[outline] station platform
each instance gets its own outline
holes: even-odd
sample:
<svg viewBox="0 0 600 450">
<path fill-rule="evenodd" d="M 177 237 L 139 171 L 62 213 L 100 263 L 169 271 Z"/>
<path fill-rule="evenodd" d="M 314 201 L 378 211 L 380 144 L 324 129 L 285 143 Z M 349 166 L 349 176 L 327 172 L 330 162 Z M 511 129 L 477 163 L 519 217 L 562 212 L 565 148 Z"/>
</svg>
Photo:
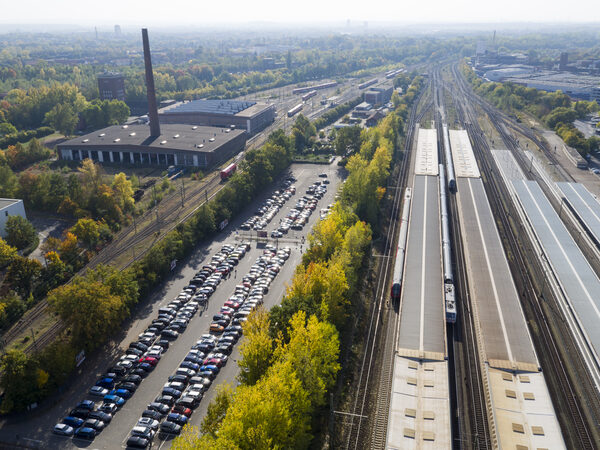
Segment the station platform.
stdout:
<svg viewBox="0 0 600 450">
<path fill-rule="evenodd" d="M 457 178 L 457 197 L 461 227 L 461 232 L 465 254 L 471 299 L 485 355 L 482 355 L 490 367 L 513 370 L 538 371 L 539 365 L 523 314 L 518 295 L 502 245 L 482 181 L 477 178 Z"/>
<path fill-rule="evenodd" d="M 429 129 L 419 128 L 418 134 L 416 158 L 414 171 L 415 175 L 430 175 L 437 176 L 439 171 L 438 162 L 437 133 L 436 129 Z"/>
<path fill-rule="evenodd" d="M 556 184 L 564 196 L 565 199 L 569 204 L 583 223 L 588 231 L 594 238 L 597 245 L 600 245 L 600 202 L 586 188 L 583 184 L 567 182 L 558 182 Z"/>
<path fill-rule="evenodd" d="M 480 178 L 480 172 L 475 158 L 473 152 L 470 140 L 466 130 L 449 130 L 449 135 L 452 154 L 452 158 L 454 163 L 454 168 L 456 177 L 469 177 Z"/>
<path fill-rule="evenodd" d="M 407 242 L 407 247 L 400 307 L 400 320 L 397 347 L 397 351 L 404 356 L 442 360 L 446 357 L 445 324 L 440 221 L 439 190 L 438 176 L 415 175 L 414 182 Z"/>
<path fill-rule="evenodd" d="M 558 280 L 581 329 L 595 356 L 596 361 L 599 361 L 600 349 L 600 290 L 600 281 L 556 212 L 537 183 L 533 181 L 514 181 L 513 185 L 518 196 L 518 200 L 529 221 L 554 273 Z"/>
</svg>

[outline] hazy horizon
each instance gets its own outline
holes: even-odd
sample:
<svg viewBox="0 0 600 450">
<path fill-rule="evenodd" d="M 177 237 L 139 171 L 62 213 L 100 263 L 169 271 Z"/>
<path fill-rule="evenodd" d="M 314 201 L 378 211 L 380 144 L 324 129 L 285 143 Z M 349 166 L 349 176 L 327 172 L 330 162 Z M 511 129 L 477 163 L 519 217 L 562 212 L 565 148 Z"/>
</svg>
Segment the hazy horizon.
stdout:
<svg viewBox="0 0 600 450">
<path fill-rule="evenodd" d="M 566 8 L 552 8 L 548 3 L 541 0 L 531 0 L 524 2 L 516 0 L 507 0 L 502 4 L 486 4 L 473 0 L 460 0 L 453 2 L 433 0 L 425 4 L 393 2 L 375 0 L 368 3 L 353 0 L 330 2 L 305 1 L 298 7 L 289 7 L 289 3 L 266 0 L 256 0 L 248 7 L 249 3 L 236 0 L 227 3 L 227 9 L 216 3 L 191 3 L 184 0 L 132 2 L 107 0 L 92 7 L 81 7 L 81 2 L 73 0 L 59 0 L 52 2 L 37 0 L 22 0 L 3 7 L 0 28 L 19 26 L 76 26 L 84 28 L 91 26 L 110 27 L 119 24 L 124 28 L 145 25 L 157 28 L 190 27 L 202 27 L 209 28 L 241 25 L 250 27 L 262 24 L 273 27 L 289 24 L 296 26 L 312 27 L 345 26 L 350 20 L 350 27 L 379 27 L 425 25 L 488 25 L 517 23 L 526 24 L 592 24 L 600 21 L 600 11 L 595 0 L 577 0 Z"/>
</svg>

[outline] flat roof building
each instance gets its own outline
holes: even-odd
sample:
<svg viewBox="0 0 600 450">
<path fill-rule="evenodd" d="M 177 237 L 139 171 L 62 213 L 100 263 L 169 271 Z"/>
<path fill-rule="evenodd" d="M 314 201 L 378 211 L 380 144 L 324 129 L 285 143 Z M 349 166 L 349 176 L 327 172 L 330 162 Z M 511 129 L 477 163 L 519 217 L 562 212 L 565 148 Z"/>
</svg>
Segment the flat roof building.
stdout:
<svg viewBox="0 0 600 450">
<path fill-rule="evenodd" d="M 374 87 L 369 89 L 364 95 L 364 100 L 368 103 L 377 106 L 389 102 L 393 93 L 393 86 L 389 85 L 390 86 L 378 87 Z"/>
<path fill-rule="evenodd" d="M 112 72 L 106 72 L 98 75 L 97 79 L 98 83 L 99 95 L 101 100 L 118 100 L 125 101 L 124 75 Z"/>
<path fill-rule="evenodd" d="M 88 158 L 103 163 L 147 165 L 170 166 L 170 165 L 199 167 L 204 168 L 223 162 L 244 149 L 247 137 L 245 131 L 221 128 L 180 124 L 161 125 L 160 135 L 156 137 L 150 136 L 150 127 L 146 124 L 134 124 L 108 127 L 76 138 L 57 145 L 57 151 L 60 159 L 78 161 Z"/>
<path fill-rule="evenodd" d="M 10 216 L 14 216 L 18 215 L 26 219 L 26 216 L 23 201 L 19 199 L 14 199 L 0 198 L 0 237 L 5 238 L 6 236 L 5 226 L 6 222 Z"/>
<path fill-rule="evenodd" d="M 221 127 L 234 127 L 245 131 L 250 135 L 256 134 L 275 121 L 275 106 L 271 104 L 259 103 L 252 101 L 224 100 L 194 100 L 185 102 L 179 102 L 159 110 L 159 123 L 170 124 L 177 123 Z"/>
</svg>

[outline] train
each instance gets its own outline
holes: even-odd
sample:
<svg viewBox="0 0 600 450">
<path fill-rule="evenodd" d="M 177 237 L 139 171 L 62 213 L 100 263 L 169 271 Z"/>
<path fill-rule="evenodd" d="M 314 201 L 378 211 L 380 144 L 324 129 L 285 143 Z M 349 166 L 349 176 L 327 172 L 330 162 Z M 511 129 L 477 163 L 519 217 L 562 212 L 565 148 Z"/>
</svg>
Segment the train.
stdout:
<svg viewBox="0 0 600 450">
<path fill-rule="evenodd" d="M 226 169 L 221 170 L 220 175 L 222 181 L 226 180 L 232 176 L 235 172 L 237 168 L 237 164 L 233 163 L 229 165 L 225 168 Z"/>
<path fill-rule="evenodd" d="M 395 256 L 393 274 L 391 292 L 391 296 L 393 304 L 398 304 L 400 299 L 401 290 L 404 268 L 404 264 L 407 240 L 409 212 L 412 195 L 412 188 L 406 188 L 405 192 L 399 236 L 396 254 Z"/>
<path fill-rule="evenodd" d="M 317 96 L 317 91 L 315 90 L 313 90 L 305 94 L 301 97 L 302 99 L 302 101 L 306 101 L 315 96 L 316 94 Z"/>
<path fill-rule="evenodd" d="M 439 192 L 441 217 L 442 239 L 443 266 L 444 284 L 444 300 L 446 321 L 450 323 L 455 323 L 457 315 L 455 291 L 451 252 L 451 242 L 448 215 L 448 208 L 446 190 L 446 177 L 444 171 L 444 167 L 441 163 L 439 166 Z"/>
<path fill-rule="evenodd" d="M 396 69 L 398 70 L 393 70 L 386 72 L 386 76 L 385 74 L 386 79 L 390 79 L 404 72 L 406 70 L 402 69 Z"/>
<path fill-rule="evenodd" d="M 338 84 L 337 81 L 334 81 L 330 82 L 322 83 L 318 85 L 302 87 L 293 89 L 291 94 L 298 94 L 310 92 L 310 91 L 315 90 L 325 89 L 336 86 Z"/>
<path fill-rule="evenodd" d="M 298 104 L 288 111 L 287 114 L 288 117 L 292 117 L 303 109 L 303 104 Z"/>
<path fill-rule="evenodd" d="M 358 87 L 360 89 L 364 89 L 377 83 L 379 79 L 375 78 L 359 84 Z"/>
<path fill-rule="evenodd" d="M 451 151 L 449 136 L 449 130 L 447 124 L 443 124 L 442 126 L 445 157 L 448 184 L 448 188 L 449 192 L 454 193 L 456 192 L 456 180 Z"/>
</svg>

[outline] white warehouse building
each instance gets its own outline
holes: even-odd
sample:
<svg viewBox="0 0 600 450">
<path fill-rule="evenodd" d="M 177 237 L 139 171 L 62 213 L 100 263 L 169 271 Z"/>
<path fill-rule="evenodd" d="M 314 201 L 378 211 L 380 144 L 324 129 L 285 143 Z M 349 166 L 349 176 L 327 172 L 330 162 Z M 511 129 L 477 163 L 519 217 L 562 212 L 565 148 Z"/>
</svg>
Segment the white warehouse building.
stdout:
<svg viewBox="0 0 600 450">
<path fill-rule="evenodd" d="M 23 201 L 19 199 L 10 199 L 0 198 L 0 237 L 4 238 L 6 234 L 5 228 L 6 222 L 10 216 L 18 215 L 24 218 L 26 218 L 25 210 Z"/>
</svg>

